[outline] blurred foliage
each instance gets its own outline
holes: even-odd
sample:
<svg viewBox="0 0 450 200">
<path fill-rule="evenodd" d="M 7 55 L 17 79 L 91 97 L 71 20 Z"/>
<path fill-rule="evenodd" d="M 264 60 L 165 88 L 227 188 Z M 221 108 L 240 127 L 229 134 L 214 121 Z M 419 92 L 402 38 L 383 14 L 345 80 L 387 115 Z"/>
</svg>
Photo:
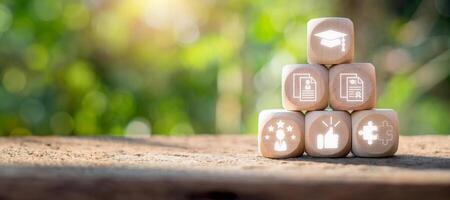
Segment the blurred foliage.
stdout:
<svg viewBox="0 0 450 200">
<path fill-rule="evenodd" d="M 354 20 L 356 34 L 356 62 L 373 62 L 377 68 L 379 107 L 394 108 L 399 112 L 403 134 L 450 134 L 450 79 L 450 48 L 450 3 L 444 0 L 430 1 L 323 1 L 319 0 L 299 1 L 135 0 L 2 0 L 0 7 L 0 135 L 121 135 L 130 136 L 156 134 L 233 133 L 255 133 L 257 115 L 260 110 L 280 106 L 280 75 L 282 64 L 306 63 L 306 23 L 311 18 L 327 16 L 344 16 Z"/>
</svg>

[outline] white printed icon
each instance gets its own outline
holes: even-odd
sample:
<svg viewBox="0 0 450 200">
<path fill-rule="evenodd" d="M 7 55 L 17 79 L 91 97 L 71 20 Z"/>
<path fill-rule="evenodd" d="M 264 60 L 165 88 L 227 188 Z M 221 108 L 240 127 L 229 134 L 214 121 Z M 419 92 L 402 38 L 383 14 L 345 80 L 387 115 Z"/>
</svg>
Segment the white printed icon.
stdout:
<svg viewBox="0 0 450 200">
<path fill-rule="evenodd" d="M 332 30 L 328 30 L 316 34 L 314 35 L 320 38 L 321 38 L 320 43 L 321 45 L 329 48 L 333 48 L 337 46 L 341 46 L 341 51 L 344 52 L 345 52 L 346 47 L 345 42 L 346 42 L 345 37 L 347 34 Z"/>
<path fill-rule="evenodd" d="M 272 123 L 268 128 L 269 133 L 275 134 L 275 138 L 276 140 L 273 147 L 274 151 L 282 152 L 287 150 L 288 149 L 288 145 L 287 141 L 288 139 L 287 135 L 290 134 L 290 135 L 289 139 L 294 140 L 298 138 L 293 134 L 293 126 L 289 124 L 285 125 L 287 123 L 282 120 L 278 120 L 275 125 L 275 127 Z M 271 138 L 269 134 L 265 135 L 265 139 L 268 140 Z"/>
<path fill-rule="evenodd" d="M 385 130 L 385 134 L 380 134 L 379 139 L 383 145 L 388 145 L 389 142 L 393 140 L 393 127 L 388 121 L 384 120 L 382 123 L 382 127 L 381 125 L 382 130 Z"/>
<path fill-rule="evenodd" d="M 340 122 L 341 121 L 339 121 L 334 124 L 333 125 L 332 116 L 330 116 L 330 121 L 328 125 L 325 121 L 322 121 L 322 124 L 324 124 L 328 131 L 324 134 L 318 134 L 317 137 L 317 148 L 320 149 L 334 149 L 338 148 L 339 135 L 334 132 L 334 128 L 338 126 Z"/>
<path fill-rule="evenodd" d="M 363 137 L 363 140 L 366 140 L 369 145 L 372 145 L 374 141 L 378 139 L 378 134 L 374 133 L 378 131 L 378 126 L 374 125 L 375 124 L 371 121 L 370 121 L 366 124 L 368 125 L 364 125 L 362 130 L 359 130 L 358 133 L 360 135 Z"/>
<path fill-rule="evenodd" d="M 394 140 L 393 139 L 393 135 L 392 130 L 393 132 L 393 127 L 388 121 L 384 120 L 380 128 L 383 130 L 385 130 L 385 134 L 379 134 L 380 132 L 379 127 L 375 125 L 373 121 L 368 121 L 367 125 L 364 125 L 362 130 L 359 130 L 357 133 L 363 137 L 363 140 L 366 140 L 369 145 L 373 145 L 374 141 L 380 140 L 382 145 L 388 145 L 390 141 Z"/>
<path fill-rule="evenodd" d="M 293 76 L 293 97 L 298 99 L 300 101 L 310 102 L 311 101 L 316 101 L 317 95 L 317 84 L 316 80 L 312 77 L 310 73 L 294 73 Z"/>
<path fill-rule="evenodd" d="M 364 81 L 355 73 L 341 73 L 340 76 L 340 98 L 344 99 L 349 102 L 362 102 L 364 99 Z"/>
</svg>

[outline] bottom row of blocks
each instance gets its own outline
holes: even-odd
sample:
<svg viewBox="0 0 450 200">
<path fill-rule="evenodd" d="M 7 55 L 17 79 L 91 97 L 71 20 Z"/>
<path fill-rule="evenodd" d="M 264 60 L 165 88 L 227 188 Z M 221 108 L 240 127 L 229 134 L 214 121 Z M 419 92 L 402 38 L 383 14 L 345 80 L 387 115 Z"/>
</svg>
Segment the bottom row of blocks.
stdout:
<svg viewBox="0 0 450 200">
<path fill-rule="evenodd" d="M 314 157 L 345 157 L 351 150 L 354 155 L 362 157 L 386 157 L 391 156 L 397 151 L 399 138 L 399 124 L 396 112 L 390 109 L 374 109 L 370 110 L 355 111 L 351 115 L 347 112 L 343 111 L 313 111 L 309 112 L 304 115 L 300 112 L 281 110 L 264 110 L 259 114 L 258 131 L 258 145 L 260 154 L 265 157 L 274 158 L 288 158 L 301 156 L 305 150 L 307 154 Z"/>
</svg>

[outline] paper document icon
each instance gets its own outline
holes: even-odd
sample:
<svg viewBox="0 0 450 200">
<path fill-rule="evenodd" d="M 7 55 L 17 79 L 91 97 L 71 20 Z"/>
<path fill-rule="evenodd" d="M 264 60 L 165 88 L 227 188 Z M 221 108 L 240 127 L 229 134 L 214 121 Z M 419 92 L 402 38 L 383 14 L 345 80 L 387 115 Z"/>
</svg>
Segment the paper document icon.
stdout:
<svg viewBox="0 0 450 200">
<path fill-rule="evenodd" d="M 347 34 L 339 32 L 332 30 L 328 30 L 323 32 L 321 32 L 314 35 L 320 38 L 321 38 L 320 43 L 320 44 L 329 48 L 333 48 L 340 45 L 341 47 L 341 51 L 344 52 L 345 50 L 345 36 L 347 36 Z"/>
<path fill-rule="evenodd" d="M 298 99 L 300 101 L 316 101 L 317 85 L 316 80 L 308 73 L 294 73 L 293 76 L 293 97 Z"/>
<path fill-rule="evenodd" d="M 362 102 L 364 99 L 364 81 L 355 73 L 341 73 L 340 76 L 340 97 L 347 100 L 349 102 Z"/>
</svg>

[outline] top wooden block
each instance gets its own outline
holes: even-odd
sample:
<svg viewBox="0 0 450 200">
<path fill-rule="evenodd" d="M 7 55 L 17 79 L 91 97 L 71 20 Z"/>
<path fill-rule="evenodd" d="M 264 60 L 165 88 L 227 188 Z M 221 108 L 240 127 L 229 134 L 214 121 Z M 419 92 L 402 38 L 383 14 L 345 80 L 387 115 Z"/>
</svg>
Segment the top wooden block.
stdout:
<svg viewBox="0 0 450 200">
<path fill-rule="evenodd" d="M 328 65 L 346 63 L 352 62 L 354 55 L 354 29 L 352 21 L 350 19 L 346 18 L 328 17 L 330 18 L 318 18 L 310 20 L 307 25 L 307 45 L 308 63 L 313 64 L 323 64 Z"/>
</svg>

